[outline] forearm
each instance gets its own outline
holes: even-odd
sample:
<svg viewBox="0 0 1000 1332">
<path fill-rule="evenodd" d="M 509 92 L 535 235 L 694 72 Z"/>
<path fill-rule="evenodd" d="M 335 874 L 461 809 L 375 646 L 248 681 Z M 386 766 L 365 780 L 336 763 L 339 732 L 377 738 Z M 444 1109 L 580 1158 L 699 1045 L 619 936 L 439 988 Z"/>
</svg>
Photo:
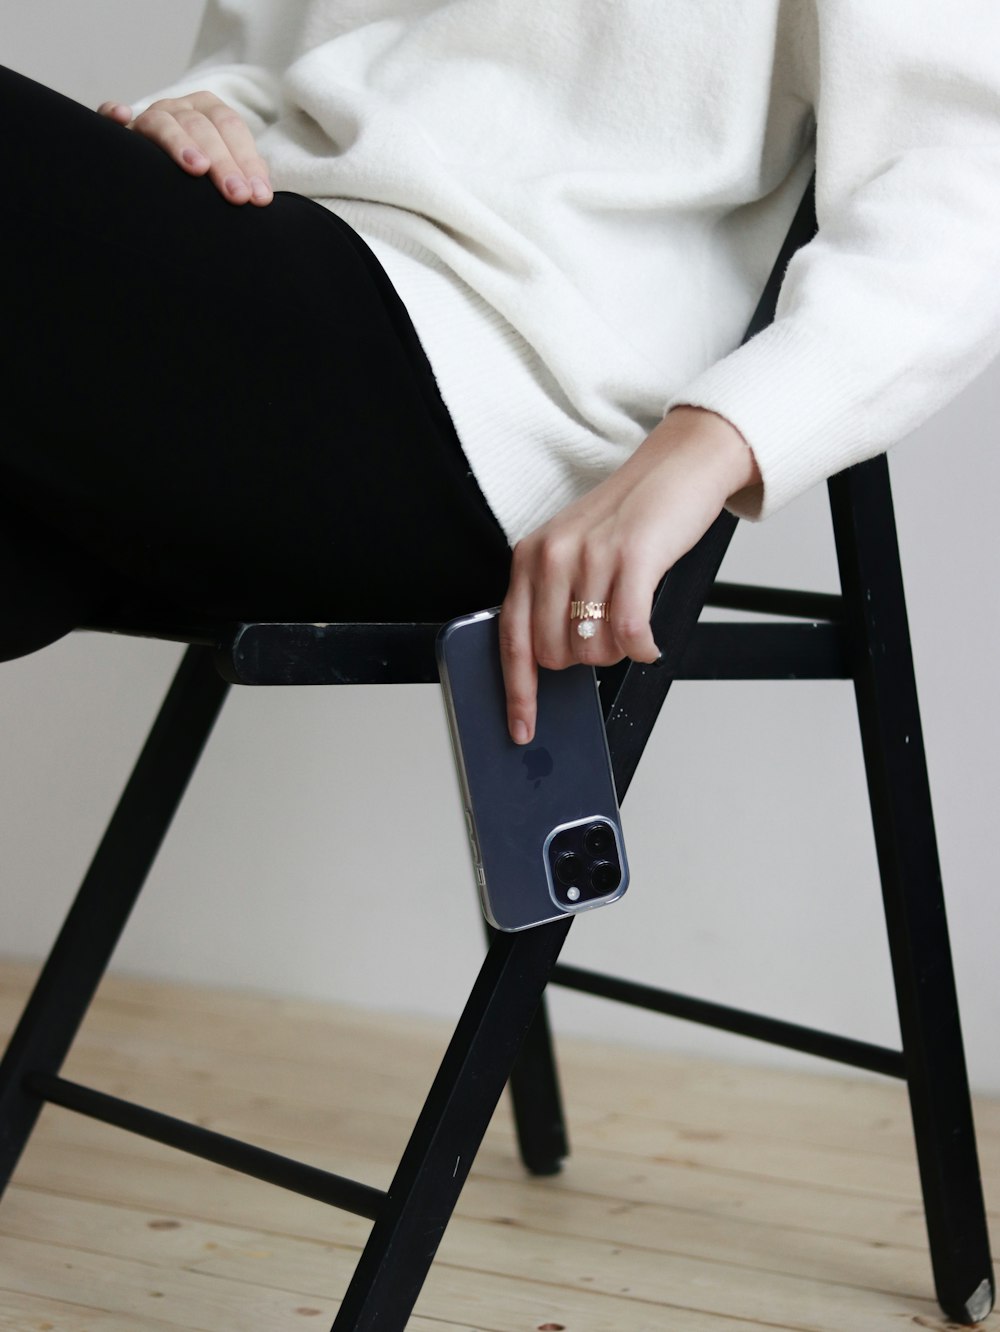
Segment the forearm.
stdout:
<svg viewBox="0 0 1000 1332">
<path fill-rule="evenodd" d="M 1000 253 L 996 241 L 996 219 L 1000 205 L 1000 10 L 993 0 L 962 0 L 948 8 L 923 0 L 866 4 L 861 0 L 824 0 L 817 10 L 817 54 L 809 75 L 817 125 L 815 198 L 819 232 L 786 265 L 773 323 L 682 385 L 664 407 L 685 402 L 718 412 L 740 427 L 755 453 L 764 482 L 729 505 L 744 518 L 764 518 L 817 483 L 892 446 L 946 404 L 1000 353 Z"/>
</svg>

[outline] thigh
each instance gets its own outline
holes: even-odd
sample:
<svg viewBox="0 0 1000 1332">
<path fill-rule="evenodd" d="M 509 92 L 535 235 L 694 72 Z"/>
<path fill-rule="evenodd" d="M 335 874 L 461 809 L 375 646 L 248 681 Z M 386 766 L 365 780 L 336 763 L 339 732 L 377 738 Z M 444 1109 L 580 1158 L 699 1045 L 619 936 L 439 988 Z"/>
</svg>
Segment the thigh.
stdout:
<svg viewBox="0 0 1000 1332">
<path fill-rule="evenodd" d="M 0 338 L 9 410 L 19 429 L 0 433 L 0 480 L 21 505 L 101 562 L 193 609 L 252 617 L 440 617 L 501 598 L 510 551 L 473 480 L 411 323 L 373 256 L 345 223 L 309 200 L 282 193 L 265 209 L 229 206 L 207 180 L 188 177 L 153 145 L 27 79 L 0 76 L 0 169 L 5 174 L 3 245 L 18 261 L 5 276 Z"/>
</svg>

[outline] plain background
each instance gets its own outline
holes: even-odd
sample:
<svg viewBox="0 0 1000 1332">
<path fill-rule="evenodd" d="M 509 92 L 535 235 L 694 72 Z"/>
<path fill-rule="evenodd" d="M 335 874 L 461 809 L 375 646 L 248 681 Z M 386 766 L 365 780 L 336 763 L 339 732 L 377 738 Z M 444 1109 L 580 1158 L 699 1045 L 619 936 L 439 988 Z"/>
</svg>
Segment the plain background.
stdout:
<svg viewBox="0 0 1000 1332">
<path fill-rule="evenodd" d="M 114 963 L 142 974 L 323 998 L 391 1010 L 456 1016 L 479 965 L 483 940 L 437 687 L 234 690 Z M 634 884 L 622 904 L 578 921 L 569 937 L 566 960 L 879 1042 L 896 1043 L 898 1033 L 851 686 L 841 682 L 676 685 L 623 810 Z M 996 952 L 1000 914 L 994 848 L 998 778 L 996 495 L 1000 490 L 997 426 L 1000 372 L 996 366 L 892 452 L 891 464 L 917 671 L 971 1078 L 977 1089 L 1000 1091 Z M 0 834 L 5 877 L 4 951 L 40 958 L 50 944 L 181 653 L 172 645 L 78 634 L 30 658 L 0 667 Z M 165 84 L 184 68 L 201 10 L 200 0 L 173 0 L 169 6 L 123 0 L 8 0 L 0 14 L 0 60 L 93 106 L 108 97 L 129 100 Z M 722 574 L 730 579 L 837 591 L 825 489 L 820 487 L 762 526 L 741 525 Z M 741 1059 L 821 1068 L 819 1061 L 558 990 L 550 995 L 557 1028 Z"/>
</svg>

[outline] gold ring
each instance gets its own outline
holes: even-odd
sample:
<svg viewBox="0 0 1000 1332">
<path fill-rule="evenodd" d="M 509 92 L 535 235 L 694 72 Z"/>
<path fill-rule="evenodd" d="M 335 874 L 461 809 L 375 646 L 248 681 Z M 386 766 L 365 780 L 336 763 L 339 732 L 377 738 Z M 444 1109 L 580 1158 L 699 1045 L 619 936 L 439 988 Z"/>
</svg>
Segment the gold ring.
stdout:
<svg viewBox="0 0 1000 1332">
<path fill-rule="evenodd" d="M 610 603 L 606 601 L 572 600 L 570 610 L 570 619 L 580 621 L 577 625 L 577 633 L 584 638 L 591 638 L 597 633 L 597 620 L 607 620 L 609 616 Z"/>
</svg>

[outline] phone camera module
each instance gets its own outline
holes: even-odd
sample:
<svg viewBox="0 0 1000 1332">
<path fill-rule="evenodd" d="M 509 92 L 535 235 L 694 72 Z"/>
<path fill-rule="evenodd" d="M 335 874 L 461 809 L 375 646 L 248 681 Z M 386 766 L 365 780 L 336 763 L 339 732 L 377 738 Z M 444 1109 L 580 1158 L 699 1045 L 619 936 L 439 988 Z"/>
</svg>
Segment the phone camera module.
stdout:
<svg viewBox="0 0 1000 1332">
<path fill-rule="evenodd" d="M 550 889 L 557 903 L 564 909 L 581 909 L 613 899 L 621 888 L 625 877 L 616 830 L 612 823 L 599 814 L 559 828 L 549 836 L 546 851 Z"/>
</svg>

